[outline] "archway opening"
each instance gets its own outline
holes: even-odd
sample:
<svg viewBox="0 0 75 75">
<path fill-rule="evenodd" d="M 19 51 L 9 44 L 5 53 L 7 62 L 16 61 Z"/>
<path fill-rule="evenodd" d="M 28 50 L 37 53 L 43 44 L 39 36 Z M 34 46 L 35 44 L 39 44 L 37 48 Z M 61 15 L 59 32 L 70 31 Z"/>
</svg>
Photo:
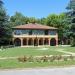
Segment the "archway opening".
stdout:
<svg viewBox="0 0 75 75">
<path fill-rule="evenodd" d="M 54 38 L 53 37 L 50 41 L 50 45 L 52 46 L 56 46 L 56 39 Z"/>
<path fill-rule="evenodd" d="M 39 45 L 43 45 L 43 38 L 40 38 L 39 41 Z"/>
<path fill-rule="evenodd" d="M 45 38 L 44 43 L 44 45 L 49 45 L 49 43 L 48 38 Z"/>
<path fill-rule="evenodd" d="M 21 40 L 18 38 L 17 37 L 14 41 L 15 46 L 21 46 Z"/>
<path fill-rule="evenodd" d="M 38 39 L 36 37 L 34 40 L 34 46 L 38 46 Z"/>
<path fill-rule="evenodd" d="M 33 45 L 33 39 L 31 37 L 28 41 L 28 45 Z"/>
<path fill-rule="evenodd" d="M 23 40 L 23 45 L 27 45 L 27 39 L 25 37 Z"/>
</svg>

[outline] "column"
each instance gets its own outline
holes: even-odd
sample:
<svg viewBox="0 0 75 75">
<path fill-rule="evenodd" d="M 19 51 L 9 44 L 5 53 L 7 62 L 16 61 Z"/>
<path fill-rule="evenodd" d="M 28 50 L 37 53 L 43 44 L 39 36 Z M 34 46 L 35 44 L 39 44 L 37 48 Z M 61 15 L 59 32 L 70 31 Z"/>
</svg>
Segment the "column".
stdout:
<svg viewBox="0 0 75 75">
<path fill-rule="evenodd" d="M 21 38 L 21 48 L 23 45 L 23 38 Z"/>
<path fill-rule="evenodd" d="M 39 45 L 39 37 L 38 39 L 38 47 Z"/>
<path fill-rule="evenodd" d="M 34 38 L 32 38 L 33 42 L 32 40 L 32 44 L 34 47 Z"/>
<path fill-rule="evenodd" d="M 49 45 L 50 47 L 50 37 L 48 40 Z"/>
<path fill-rule="evenodd" d="M 56 46 L 58 46 L 58 35 L 57 33 L 56 42 Z"/>
<path fill-rule="evenodd" d="M 56 38 L 56 46 L 58 46 L 58 38 Z"/>
</svg>

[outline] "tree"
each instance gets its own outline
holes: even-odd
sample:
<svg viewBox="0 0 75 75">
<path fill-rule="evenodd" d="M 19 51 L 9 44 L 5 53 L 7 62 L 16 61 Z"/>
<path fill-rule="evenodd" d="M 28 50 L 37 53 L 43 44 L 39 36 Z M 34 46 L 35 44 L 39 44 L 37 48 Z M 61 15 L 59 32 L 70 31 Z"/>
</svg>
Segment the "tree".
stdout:
<svg viewBox="0 0 75 75">
<path fill-rule="evenodd" d="M 16 12 L 15 15 L 10 17 L 10 23 L 12 26 L 13 27 L 14 26 L 26 24 L 29 22 L 29 18 L 24 16 L 24 15 L 19 12 Z"/>
<path fill-rule="evenodd" d="M 46 25 L 46 18 L 41 18 L 40 21 L 41 24 Z"/>
<path fill-rule="evenodd" d="M 58 15 L 54 14 L 49 15 L 46 20 L 46 24 L 49 26 L 52 26 L 58 28 L 59 41 L 60 44 L 62 44 L 62 40 L 64 43 L 63 39 L 65 38 L 65 34 L 67 31 L 66 32 L 67 26 L 67 24 L 65 20 L 66 18 L 66 14 L 64 13 L 62 13 Z"/>
<path fill-rule="evenodd" d="M 2 7 L 3 3 L 1 0 L 0 1 L 0 7 Z"/>
<path fill-rule="evenodd" d="M 71 33 L 69 34 L 72 41 L 71 40 L 71 45 L 74 46 L 75 46 L 75 0 L 70 0 L 70 2 L 68 6 L 67 5 L 67 10 L 69 10 L 68 14 L 67 12 L 68 17 L 68 21 L 70 25 L 69 32 Z"/>
<path fill-rule="evenodd" d="M 35 17 L 30 17 L 29 19 L 29 23 L 36 23 L 37 21 Z"/>
<path fill-rule="evenodd" d="M 59 17 L 55 14 L 51 14 L 50 16 L 49 14 L 46 20 L 46 24 L 49 26 L 55 26 L 56 25 L 57 17 Z"/>
<path fill-rule="evenodd" d="M 3 45 L 8 43 L 10 36 L 11 38 L 11 33 L 9 24 L 8 20 L 9 18 L 6 13 L 5 9 L 4 9 L 2 0 L 0 0 L 0 45 Z"/>
<path fill-rule="evenodd" d="M 20 13 L 21 12 L 16 12 L 15 15 L 11 16 L 10 19 L 10 23 L 12 27 L 15 26 L 19 25 L 23 25 L 29 23 L 35 22 L 41 24 L 47 24 L 45 23 L 46 19 L 47 18 L 36 19 L 38 18 L 32 17 L 27 17 Z"/>
</svg>

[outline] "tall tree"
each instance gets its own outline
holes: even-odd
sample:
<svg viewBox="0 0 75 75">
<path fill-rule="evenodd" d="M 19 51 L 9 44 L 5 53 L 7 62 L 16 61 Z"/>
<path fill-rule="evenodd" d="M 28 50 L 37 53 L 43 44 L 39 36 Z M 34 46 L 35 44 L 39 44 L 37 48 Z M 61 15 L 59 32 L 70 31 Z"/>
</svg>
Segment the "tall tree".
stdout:
<svg viewBox="0 0 75 75">
<path fill-rule="evenodd" d="M 8 20 L 8 17 L 5 10 L 3 6 L 3 4 L 2 0 L 0 0 L 0 45 L 7 44 L 7 42 L 8 42 L 11 35 L 10 34 L 10 28 Z"/>
<path fill-rule="evenodd" d="M 13 26 L 11 27 L 19 25 L 27 24 L 29 20 L 29 18 L 24 16 L 24 15 L 19 12 L 16 12 L 15 15 L 11 16 L 10 19 L 10 24 Z"/>
<path fill-rule="evenodd" d="M 2 7 L 3 3 L 1 0 L 0 1 L 0 7 Z"/>
<path fill-rule="evenodd" d="M 60 44 L 62 44 L 63 39 L 65 36 L 64 35 L 66 31 L 66 29 L 65 29 L 67 26 L 65 19 L 66 18 L 66 14 L 64 13 L 62 13 L 58 15 L 54 14 L 49 15 L 46 20 L 46 24 L 49 26 L 57 27 L 58 29 L 59 41 Z"/>
<path fill-rule="evenodd" d="M 70 37 L 72 41 L 71 40 L 71 45 L 74 46 L 75 46 L 75 0 L 70 0 L 70 2 L 67 8 L 69 11 L 67 14 L 68 16 L 68 21 L 70 25 L 70 30 L 69 28 L 70 32 Z"/>
</svg>

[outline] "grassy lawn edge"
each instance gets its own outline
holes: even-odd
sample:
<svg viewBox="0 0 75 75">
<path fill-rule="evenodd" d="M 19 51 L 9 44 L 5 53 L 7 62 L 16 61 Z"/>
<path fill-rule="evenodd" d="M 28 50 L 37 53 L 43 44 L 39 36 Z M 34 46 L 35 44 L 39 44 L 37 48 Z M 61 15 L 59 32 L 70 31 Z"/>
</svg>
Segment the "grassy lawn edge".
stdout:
<svg viewBox="0 0 75 75">
<path fill-rule="evenodd" d="M 0 63 L 0 69 L 16 69 L 21 68 L 19 69 L 26 68 L 45 68 L 50 67 L 48 68 L 53 67 L 53 68 L 56 67 L 63 67 L 74 66 L 75 64 L 75 60 L 70 60 L 64 61 L 60 61 L 46 62 L 40 62 L 42 63 L 38 62 L 31 62 L 33 63 L 29 62 L 26 62 L 22 63 L 24 62 L 19 62 L 16 60 L 1 60 Z"/>
</svg>

